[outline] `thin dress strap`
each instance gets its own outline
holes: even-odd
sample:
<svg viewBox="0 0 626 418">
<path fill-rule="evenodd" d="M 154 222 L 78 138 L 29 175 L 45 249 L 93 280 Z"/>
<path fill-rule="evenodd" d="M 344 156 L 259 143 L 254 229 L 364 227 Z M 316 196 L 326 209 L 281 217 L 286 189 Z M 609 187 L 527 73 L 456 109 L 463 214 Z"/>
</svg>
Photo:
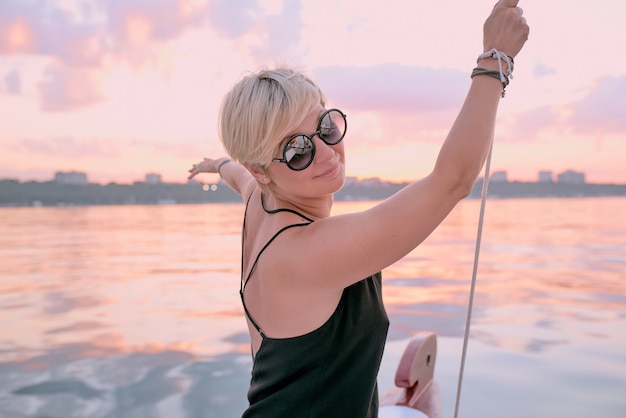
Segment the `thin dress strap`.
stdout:
<svg viewBox="0 0 626 418">
<path fill-rule="evenodd" d="M 275 214 L 281 212 L 287 212 L 295 214 L 307 220 L 307 222 L 297 223 L 288 225 L 282 228 L 271 237 L 258 253 L 252 266 L 245 280 L 243 280 L 244 272 L 244 246 L 246 226 L 246 222 L 248 206 L 251 198 L 254 193 L 254 190 L 250 195 L 246 203 L 244 214 L 242 233 L 241 267 L 240 295 L 245 314 L 249 320 L 262 337 L 266 338 L 260 327 L 252 317 L 246 306 L 244 298 L 244 290 L 262 254 L 275 239 L 284 231 L 294 227 L 306 226 L 315 221 L 314 220 L 294 210 L 286 208 L 282 208 L 271 210 L 267 210 L 264 205 L 263 199 L 263 195 L 260 196 L 263 210 L 268 214 Z"/>
</svg>

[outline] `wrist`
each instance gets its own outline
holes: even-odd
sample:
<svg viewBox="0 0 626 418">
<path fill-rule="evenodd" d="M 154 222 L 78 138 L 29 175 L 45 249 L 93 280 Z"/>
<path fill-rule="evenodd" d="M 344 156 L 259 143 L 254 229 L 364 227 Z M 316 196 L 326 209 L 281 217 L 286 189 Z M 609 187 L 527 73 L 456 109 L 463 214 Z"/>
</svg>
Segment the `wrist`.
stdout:
<svg viewBox="0 0 626 418">
<path fill-rule="evenodd" d="M 218 163 L 216 171 L 220 176 L 222 175 L 220 170 L 221 170 L 223 166 L 231 161 L 229 158 L 224 158 Z"/>
<path fill-rule="evenodd" d="M 505 74 L 498 70 L 490 70 L 485 68 L 479 67 L 475 67 L 471 74 L 471 78 L 473 79 L 478 76 L 488 76 L 493 79 L 501 83 L 501 97 L 504 98 L 505 96 L 505 90 L 509 83 L 509 78 Z"/>
<path fill-rule="evenodd" d="M 494 59 L 490 58 L 479 58 L 477 61 L 477 66 L 481 68 L 484 68 L 490 70 L 499 71 L 500 67 L 498 61 Z M 502 62 L 503 71 L 508 73 L 508 67 L 506 63 Z"/>
<path fill-rule="evenodd" d="M 501 97 L 505 97 L 505 90 L 513 76 L 514 62 L 512 57 L 494 48 L 479 55 L 477 61 L 478 67 L 474 68 L 471 75 L 472 79 L 477 76 L 488 76 L 500 81 L 502 85 Z"/>
<path fill-rule="evenodd" d="M 498 70 L 509 78 L 513 78 L 514 63 L 514 59 L 510 56 L 505 53 L 494 48 L 484 52 L 478 56 L 477 63 L 481 68 L 494 69 L 493 67 L 496 65 Z"/>
</svg>

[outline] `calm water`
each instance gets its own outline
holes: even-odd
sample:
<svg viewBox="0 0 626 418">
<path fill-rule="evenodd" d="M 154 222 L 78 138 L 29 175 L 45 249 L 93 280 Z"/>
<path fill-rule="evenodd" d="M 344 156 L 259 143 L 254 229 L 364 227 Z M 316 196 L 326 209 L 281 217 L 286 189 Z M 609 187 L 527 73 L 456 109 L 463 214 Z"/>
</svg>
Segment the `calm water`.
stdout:
<svg viewBox="0 0 626 418">
<path fill-rule="evenodd" d="M 238 297 L 241 205 L 172 205 L 62 208 L 0 208 L 0 418 L 27 417 L 236 417 L 243 411 L 251 362 L 245 325 Z M 460 417 L 626 417 L 626 199 L 620 198 L 489 200 L 488 205 L 460 412 Z M 392 326 L 380 377 L 381 393 L 391 388 L 396 363 L 409 337 L 418 330 L 434 330 L 440 340 L 435 376 L 441 386 L 444 417 L 452 417 L 472 267 L 479 201 L 463 201 L 438 230 L 421 246 L 384 273 L 386 303 Z M 337 203 L 336 212 L 349 212 L 367 207 L 373 203 Z"/>
</svg>

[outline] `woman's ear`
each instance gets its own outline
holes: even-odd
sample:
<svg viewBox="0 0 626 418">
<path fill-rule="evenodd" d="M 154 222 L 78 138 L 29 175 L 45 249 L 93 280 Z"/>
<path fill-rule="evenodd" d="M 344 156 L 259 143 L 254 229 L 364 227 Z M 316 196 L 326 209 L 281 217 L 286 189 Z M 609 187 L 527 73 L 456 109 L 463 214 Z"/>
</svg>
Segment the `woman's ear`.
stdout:
<svg viewBox="0 0 626 418">
<path fill-rule="evenodd" d="M 258 183 L 266 185 L 271 181 L 267 172 L 265 168 L 258 164 L 253 164 L 249 165 L 245 165 L 246 169 L 251 173 Z"/>
</svg>

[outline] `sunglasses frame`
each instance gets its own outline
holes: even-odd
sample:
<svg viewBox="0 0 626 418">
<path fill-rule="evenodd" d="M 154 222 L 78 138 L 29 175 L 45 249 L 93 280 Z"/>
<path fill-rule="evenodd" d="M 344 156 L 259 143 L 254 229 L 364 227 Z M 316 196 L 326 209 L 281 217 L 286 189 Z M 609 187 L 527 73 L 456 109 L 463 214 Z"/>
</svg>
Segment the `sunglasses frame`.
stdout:
<svg viewBox="0 0 626 418">
<path fill-rule="evenodd" d="M 286 164 L 288 168 L 294 171 L 301 171 L 310 166 L 314 159 L 316 151 L 315 145 L 313 141 L 313 137 L 318 136 L 322 141 L 328 145 L 336 145 L 342 141 L 347 131 L 347 119 L 345 114 L 340 110 L 336 108 L 332 108 L 323 112 L 320 117 L 317 126 L 317 130 L 310 135 L 299 133 L 292 135 L 288 138 L 287 137 L 282 153 L 284 158 L 273 158 L 271 162 L 278 162 Z M 288 160 L 286 158 L 286 153 L 291 140 L 302 135 L 309 140 L 311 144 L 311 156 L 309 161 L 301 168 L 296 168 L 290 165 Z M 342 135 L 337 141 L 332 143 L 327 141 L 321 134 L 321 124 L 325 117 L 332 112 L 338 112 L 344 121 L 344 129 Z"/>
</svg>

